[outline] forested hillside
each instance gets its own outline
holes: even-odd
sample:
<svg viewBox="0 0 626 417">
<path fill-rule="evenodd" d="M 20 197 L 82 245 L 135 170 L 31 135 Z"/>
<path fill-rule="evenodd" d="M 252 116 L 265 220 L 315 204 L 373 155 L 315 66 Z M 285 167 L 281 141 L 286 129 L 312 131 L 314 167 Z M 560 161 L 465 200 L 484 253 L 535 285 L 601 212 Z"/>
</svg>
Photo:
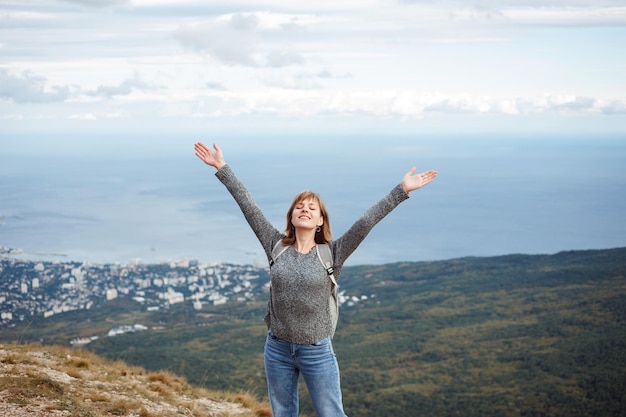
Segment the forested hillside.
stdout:
<svg viewBox="0 0 626 417">
<path fill-rule="evenodd" d="M 334 343 L 341 369 L 347 415 L 364 417 L 425 415 L 432 416 L 626 416 L 626 248 L 606 250 L 565 252 L 552 255 L 515 255 L 487 258 L 463 258 L 446 261 L 346 267 L 340 281 L 341 290 L 360 299 L 343 306 Z M 77 314 L 43 324 L 38 323 L 4 332 L 3 338 L 41 339 L 59 344 L 63 337 L 87 334 L 115 323 L 139 322 L 152 327 L 150 331 L 101 339 L 89 344 L 88 348 L 111 359 L 119 359 L 154 370 L 163 369 L 185 376 L 191 383 L 211 389 L 250 390 L 265 395 L 262 354 L 265 331 L 263 321 L 264 303 L 234 303 L 195 311 L 188 306 L 152 313 L 133 311 L 132 304 L 119 301 L 88 316 Z M 303 392 L 304 411 L 312 415 L 307 397 Z"/>
</svg>

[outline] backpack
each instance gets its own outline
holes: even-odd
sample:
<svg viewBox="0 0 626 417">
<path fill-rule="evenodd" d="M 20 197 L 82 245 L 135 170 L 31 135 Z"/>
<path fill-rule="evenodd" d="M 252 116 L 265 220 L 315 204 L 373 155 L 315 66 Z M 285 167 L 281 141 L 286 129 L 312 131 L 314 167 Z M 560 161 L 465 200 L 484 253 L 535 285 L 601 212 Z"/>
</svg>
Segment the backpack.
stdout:
<svg viewBox="0 0 626 417">
<path fill-rule="evenodd" d="M 338 286 L 334 274 L 332 253 L 329 244 L 325 243 L 316 245 L 316 250 L 318 258 L 324 267 L 331 282 L 331 293 L 329 298 L 329 302 L 332 325 L 331 339 L 334 335 L 338 319 L 338 311 L 339 307 L 338 296 Z M 272 249 L 271 258 L 269 262 L 270 268 L 272 267 L 276 260 L 289 247 L 282 245 L 282 240 L 279 240 Z"/>
</svg>

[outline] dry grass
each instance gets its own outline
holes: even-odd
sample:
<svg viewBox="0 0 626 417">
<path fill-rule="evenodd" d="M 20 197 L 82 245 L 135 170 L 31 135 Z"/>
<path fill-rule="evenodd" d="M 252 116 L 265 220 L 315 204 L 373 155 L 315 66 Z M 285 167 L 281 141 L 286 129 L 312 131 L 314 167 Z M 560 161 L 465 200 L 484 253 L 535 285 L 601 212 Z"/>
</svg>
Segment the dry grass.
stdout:
<svg viewBox="0 0 626 417">
<path fill-rule="evenodd" d="M 236 401 L 241 403 L 244 407 L 252 410 L 256 416 L 261 417 L 272 417 L 271 409 L 268 405 L 264 405 L 259 403 L 257 398 L 251 394 L 248 393 L 243 395 L 239 395 L 236 397 Z"/>
<path fill-rule="evenodd" d="M 228 393 L 214 392 L 192 386 L 183 378 L 166 371 L 148 373 L 143 369 L 120 362 L 108 361 L 90 352 L 60 347 L 30 345 L 0 344 L 0 414 L 13 417 L 50 416 L 90 417 L 111 416 L 154 417 L 186 416 L 195 417 L 271 417 L 269 405 L 260 402 L 252 393 Z"/>
</svg>

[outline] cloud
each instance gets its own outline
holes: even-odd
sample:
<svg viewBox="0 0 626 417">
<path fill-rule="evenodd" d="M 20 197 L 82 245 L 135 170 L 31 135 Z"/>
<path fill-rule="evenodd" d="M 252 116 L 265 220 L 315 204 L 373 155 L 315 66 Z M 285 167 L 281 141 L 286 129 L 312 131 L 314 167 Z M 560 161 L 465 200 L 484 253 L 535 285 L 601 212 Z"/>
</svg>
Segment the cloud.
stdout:
<svg viewBox="0 0 626 417">
<path fill-rule="evenodd" d="M 602 113 L 609 115 L 626 115 L 626 101 L 613 100 L 608 103 L 601 106 Z"/>
<path fill-rule="evenodd" d="M 423 112 L 457 113 L 487 113 L 499 108 L 504 108 L 497 105 L 497 102 L 494 102 L 488 99 L 470 96 L 456 96 L 458 97 L 441 98 L 443 99 L 436 100 L 423 108 Z M 508 111 L 513 111 L 512 109 Z"/>
<path fill-rule="evenodd" d="M 302 90 L 315 89 L 321 89 L 322 87 L 318 80 L 329 80 L 336 79 L 340 80 L 353 77 L 349 73 L 341 75 L 336 75 L 327 70 L 322 70 L 316 73 L 301 72 L 285 74 L 275 73 L 271 73 L 264 78 L 264 85 L 271 87 L 285 89 L 298 89 Z"/>
<path fill-rule="evenodd" d="M 206 82 L 205 85 L 209 90 L 224 91 L 228 89 L 223 85 L 221 83 L 215 82 Z"/>
<path fill-rule="evenodd" d="M 11 74 L 7 69 L 0 69 L 0 99 L 12 100 L 17 103 L 41 103 L 60 102 L 65 100 L 71 96 L 71 89 L 67 86 L 53 86 L 46 88 L 47 81 L 46 78 L 34 75 L 28 72 L 24 72 L 20 75 Z"/>
<path fill-rule="evenodd" d="M 480 114 L 486 113 L 515 115 L 547 113 L 578 114 L 603 112 L 609 114 L 601 105 L 601 101 L 595 98 L 575 95 L 546 94 L 541 96 L 517 97 L 485 97 L 466 95 L 441 98 L 435 101 L 424 108 L 424 112 L 455 113 Z M 618 111 L 620 101 L 615 101 L 610 105 Z"/>
<path fill-rule="evenodd" d="M 182 25 L 174 34 L 174 38 L 178 40 L 182 45 L 210 55 L 224 63 L 230 65 L 257 66 L 253 56 L 258 40 L 257 30 L 260 21 L 254 14 L 236 14 L 227 19 L 200 23 Z"/>
<path fill-rule="evenodd" d="M 508 20 L 515 23 L 537 25 L 578 26 L 593 26 L 616 25 L 622 25 L 626 24 L 626 7 L 600 7 L 596 5 L 592 7 L 553 7 L 549 8 L 545 7 L 540 7 L 510 8 L 501 12 L 504 19 Z"/>
<path fill-rule="evenodd" d="M 24 72 L 20 75 L 11 74 L 8 70 L 0 68 L 0 99 L 11 100 L 16 103 L 45 103 L 62 102 L 77 96 L 82 93 L 88 96 L 108 98 L 119 96 L 129 95 L 134 91 L 145 91 L 157 89 L 158 88 L 142 80 L 136 74 L 133 78 L 127 79 L 117 85 L 101 85 L 95 90 L 83 92 L 77 86 L 47 86 L 47 78 L 35 75 L 29 72 Z"/>
<path fill-rule="evenodd" d="M 460 0 L 451 0 L 434 3 L 428 0 L 399 0 L 399 4 L 414 10 L 447 11 L 447 16 L 451 21 L 459 23 L 463 22 L 529 25 L 566 26 L 603 26 L 622 25 L 626 24 L 626 8 L 622 0 L 598 0 L 593 2 L 582 0 L 553 0 L 549 2 L 542 0 L 479 0 L 471 2 Z"/>
<path fill-rule="evenodd" d="M 230 92 L 220 96 L 219 109 L 229 108 L 221 114 L 225 116 L 236 116 L 244 114 L 271 114 L 309 117 L 324 114 L 364 114 L 382 118 L 397 117 L 408 119 L 420 119 L 428 116 L 466 114 L 471 115 L 487 114 L 500 115 L 579 114 L 626 114 L 626 100 L 614 100 L 606 102 L 595 98 L 572 95 L 547 94 L 536 96 L 486 96 L 467 94 L 452 94 L 386 90 L 370 91 L 341 91 L 329 92 L 306 85 L 312 80 L 285 79 L 274 83 L 274 90 L 265 93 L 259 92 L 246 94 Z"/>
<path fill-rule="evenodd" d="M 69 119 L 76 120 L 97 120 L 97 116 L 92 113 L 86 113 L 82 114 L 74 114 L 69 116 Z"/>
<path fill-rule="evenodd" d="M 300 120 L 321 115 L 339 115 L 358 124 L 361 116 L 378 120 L 458 119 L 457 115 L 506 115 L 512 126 L 527 115 L 567 116 L 592 114 L 616 122 L 626 114 L 626 102 L 621 55 L 626 24 L 626 5 L 623 0 L 542 0 L 424 0 L 305 2 L 232 0 L 228 1 L 178 0 L 62 0 L 54 2 L 9 0 L 10 6 L 0 13 L 6 36 L 0 42 L 0 115 L 23 115 L 23 120 L 58 119 L 95 117 L 104 124 L 118 118 L 120 127 L 149 116 L 166 123 L 211 117 L 229 123 L 241 115 L 294 116 Z"/>
<path fill-rule="evenodd" d="M 597 103 L 596 99 L 588 97 L 584 97 L 572 95 L 566 96 L 551 96 L 547 97 L 548 105 L 547 107 L 555 111 L 581 111 L 593 109 Z"/>
<path fill-rule="evenodd" d="M 310 24 L 314 20 L 309 16 L 295 16 L 283 14 L 261 12 L 263 13 L 243 13 L 221 16 L 211 21 L 183 25 L 174 33 L 174 37 L 184 46 L 209 55 L 228 65 L 239 65 L 249 67 L 265 67 L 276 68 L 306 64 L 303 55 L 293 50 L 280 47 L 274 47 L 266 40 L 262 39 L 263 32 L 285 32 L 292 33 L 296 30 L 301 30 L 303 24 Z M 271 50 L 263 53 L 262 49 Z"/>
<path fill-rule="evenodd" d="M 107 86 L 101 85 L 95 90 L 87 93 L 87 95 L 94 96 L 98 96 L 110 98 L 116 96 L 122 96 L 131 94 L 134 90 L 144 91 L 156 89 L 154 87 L 139 78 L 136 74 L 133 78 L 127 79 L 118 85 L 112 86 Z"/>
<path fill-rule="evenodd" d="M 350 73 L 339 74 L 339 75 L 332 72 L 326 69 L 324 69 L 315 74 L 315 77 L 322 79 L 348 79 L 353 77 L 354 76 Z"/>
<path fill-rule="evenodd" d="M 318 89 L 322 86 L 316 81 L 316 77 L 306 74 L 286 74 L 288 75 L 271 74 L 265 78 L 265 85 L 270 87 L 284 89 L 304 90 L 311 89 Z"/>
<path fill-rule="evenodd" d="M 24 120 L 24 116 L 20 114 L 4 114 L 0 115 L 0 120 L 6 120 L 19 121 Z"/>
<path fill-rule="evenodd" d="M 61 0 L 68 3 L 75 4 L 88 7 L 101 8 L 109 7 L 119 5 L 131 4 L 131 0 Z"/>
<path fill-rule="evenodd" d="M 299 54 L 295 52 L 291 51 L 283 52 L 275 51 L 271 52 L 267 55 L 267 66 L 272 67 L 283 67 L 296 64 L 303 64 L 305 61 L 303 57 Z"/>
</svg>

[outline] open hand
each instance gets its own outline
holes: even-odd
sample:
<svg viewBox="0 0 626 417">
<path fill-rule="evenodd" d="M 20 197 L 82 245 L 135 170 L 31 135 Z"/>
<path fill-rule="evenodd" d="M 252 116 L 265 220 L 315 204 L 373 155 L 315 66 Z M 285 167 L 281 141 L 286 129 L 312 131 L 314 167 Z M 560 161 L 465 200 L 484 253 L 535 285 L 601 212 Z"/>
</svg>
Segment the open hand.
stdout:
<svg viewBox="0 0 626 417">
<path fill-rule="evenodd" d="M 197 142 L 194 146 L 195 151 L 195 155 L 205 163 L 219 170 L 221 168 L 226 164 L 221 149 L 214 142 L 213 146 L 213 150 L 208 147 L 201 142 Z"/>
<path fill-rule="evenodd" d="M 414 174 L 417 168 L 413 167 L 403 178 L 402 185 L 404 189 L 407 194 L 424 186 L 428 184 L 434 180 L 437 175 L 437 171 L 431 170 L 418 174 Z"/>
</svg>

